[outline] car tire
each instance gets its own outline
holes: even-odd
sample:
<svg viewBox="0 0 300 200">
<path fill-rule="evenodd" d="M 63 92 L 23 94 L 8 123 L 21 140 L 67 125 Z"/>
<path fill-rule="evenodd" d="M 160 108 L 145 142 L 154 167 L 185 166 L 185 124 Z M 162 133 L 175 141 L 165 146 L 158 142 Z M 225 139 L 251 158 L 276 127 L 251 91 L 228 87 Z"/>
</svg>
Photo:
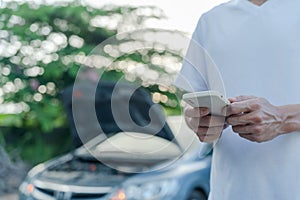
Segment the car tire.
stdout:
<svg viewBox="0 0 300 200">
<path fill-rule="evenodd" d="M 205 194 L 201 191 L 198 190 L 194 190 L 190 195 L 187 200 L 207 200 L 207 198 Z"/>
</svg>

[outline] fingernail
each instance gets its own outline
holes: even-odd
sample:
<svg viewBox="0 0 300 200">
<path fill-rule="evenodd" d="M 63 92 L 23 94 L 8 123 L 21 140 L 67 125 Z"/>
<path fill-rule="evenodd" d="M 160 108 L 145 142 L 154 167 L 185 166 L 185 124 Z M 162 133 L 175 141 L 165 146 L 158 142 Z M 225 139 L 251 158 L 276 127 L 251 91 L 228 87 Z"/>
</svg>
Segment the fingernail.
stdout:
<svg viewBox="0 0 300 200">
<path fill-rule="evenodd" d="M 210 111 L 209 110 L 208 108 L 200 108 L 200 112 L 202 113 L 206 113 Z"/>
<path fill-rule="evenodd" d="M 237 101 L 237 98 L 233 97 L 231 97 L 227 99 L 231 102 Z"/>
</svg>

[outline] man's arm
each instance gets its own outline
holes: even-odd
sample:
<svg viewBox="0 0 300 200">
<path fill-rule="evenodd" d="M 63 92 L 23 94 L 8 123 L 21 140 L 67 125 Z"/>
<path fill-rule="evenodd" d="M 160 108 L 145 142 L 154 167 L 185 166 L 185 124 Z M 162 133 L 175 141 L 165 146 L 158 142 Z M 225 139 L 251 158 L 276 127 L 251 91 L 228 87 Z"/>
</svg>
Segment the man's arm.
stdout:
<svg viewBox="0 0 300 200">
<path fill-rule="evenodd" d="M 282 124 L 281 131 L 284 135 L 284 133 L 288 133 L 296 131 L 300 131 L 300 104 L 292 104 L 294 105 L 290 105 L 280 106 L 278 107 L 283 119 Z"/>
</svg>

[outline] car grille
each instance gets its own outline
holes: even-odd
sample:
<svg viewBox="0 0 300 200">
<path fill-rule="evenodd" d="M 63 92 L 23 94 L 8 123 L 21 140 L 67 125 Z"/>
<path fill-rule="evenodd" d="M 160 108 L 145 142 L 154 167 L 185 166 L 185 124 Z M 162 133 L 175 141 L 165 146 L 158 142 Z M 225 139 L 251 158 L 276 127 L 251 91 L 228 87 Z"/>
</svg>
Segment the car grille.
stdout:
<svg viewBox="0 0 300 200">
<path fill-rule="evenodd" d="M 40 188 L 38 187 L 35 188 L 39 190 L 39 191 L 44 193 L 45 194 L 49 195 L 50 196 L 54 196 L 55 192 L 54 190 Z"/>
<path fill-rule="evenodd" d="M 105 196 L 105 194 L 85 194 L 75 193 L 73 194 L 72 195 L 72 199 L 76 199 L 91 198 L 99 198 Z"/>
<path fill-rule="evenodd" d="M 64 192 L 52 189 L 47 189 L 40 187 L 35 186 L 35 194 L 32 195 L 37 199 L 46 200 L 50 199 L 63 200 L 89 200 L 100 199 L 106 195 L 108 193 L 89 193 L 71 192 Z"/>
<path fill-rule="evenodd" d="M 79 159 L 73 159 L 67 162 L 51 166 L 46 170 L 44 171 L 32 182 L 35 187 L 35 190 L 33 195 L 35 199 L 48 200 L 99 200 L 110 192 L 112 188 L 120 183 L 126 179 L 130 174 L 123 173 L 109 167 L 99 162 L 95 162 L 87 161 Z"/>
</svg>

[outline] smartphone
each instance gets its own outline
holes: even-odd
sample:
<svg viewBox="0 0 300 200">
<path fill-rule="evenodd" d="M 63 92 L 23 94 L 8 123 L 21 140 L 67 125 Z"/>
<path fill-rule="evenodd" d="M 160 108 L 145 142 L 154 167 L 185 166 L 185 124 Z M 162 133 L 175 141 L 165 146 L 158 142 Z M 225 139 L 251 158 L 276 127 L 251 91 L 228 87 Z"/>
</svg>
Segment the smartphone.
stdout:
<svg viewBox="0 0 300 200">
<path fill-rule="evenodd" d="M 224 97 L 221 93 L 217 91 L 210 90 L 208 91 L 203 91 L 199 92 L 187 93 L 183 95 L 183 100 L 187 103 L 193 107 L 205 107 L 209 108 L 211 114 L 214 115 L 225 116 L 227 111 L 223 108 L 230 104 L 229 100 Z"/>
</svg>

